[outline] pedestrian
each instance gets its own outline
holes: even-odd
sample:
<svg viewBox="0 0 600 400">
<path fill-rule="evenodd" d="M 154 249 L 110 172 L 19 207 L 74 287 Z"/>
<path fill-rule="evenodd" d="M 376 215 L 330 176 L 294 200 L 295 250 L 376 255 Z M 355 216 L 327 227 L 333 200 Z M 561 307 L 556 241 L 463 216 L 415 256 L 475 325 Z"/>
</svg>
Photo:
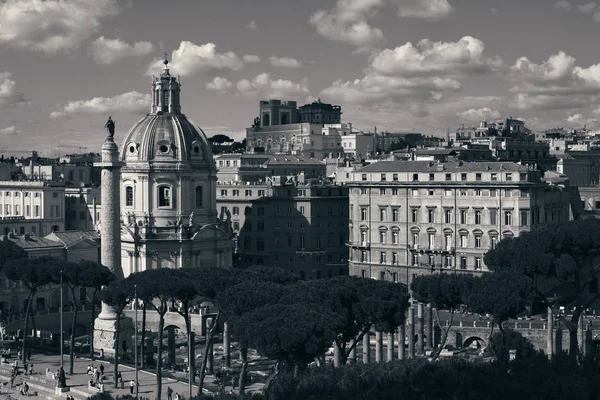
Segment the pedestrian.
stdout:
<svg viewBox="0 0 600 400">
<path fill-rule="evenodd" d="M 18 357 L 16 358 L 21 359 L 21 356 L 22 354 L 20 349 L 18 352 Z"/>
<path fill-rule="evenodd" d="M 33 364 L 29 364 L 29 375 L 33 375 L 34 373 L 33 368 Z"/>
<path fill-rule="evenodd" d="M 104 365 L 102 364 L 100 364 L 100 372 L 103 376 L 104 372 Z"/>
<path fill-rule="evenodd" d="M 175 400 L 181 400 L 181 397 L 179 393 L 176 393 L 175 398 Z"/>
<path fill-rule="evenodd" d="M 172 400 L 172 395 L 173 391 L 169 386 L 167 389 L 167 400 Z"/>
<path fill-rule="evenodd" d="M 31 351 L 29 348 L 27 355 L 27 360 L 30 361 L 31 359 Z"/>
<path fill-rule="evenodd" d="M 134 390 L 135 384 L 133 380 L 131 380 L 129 386 L 130 384 L 130 394 L 132 395 L 134 394 Z"/>
</svg>

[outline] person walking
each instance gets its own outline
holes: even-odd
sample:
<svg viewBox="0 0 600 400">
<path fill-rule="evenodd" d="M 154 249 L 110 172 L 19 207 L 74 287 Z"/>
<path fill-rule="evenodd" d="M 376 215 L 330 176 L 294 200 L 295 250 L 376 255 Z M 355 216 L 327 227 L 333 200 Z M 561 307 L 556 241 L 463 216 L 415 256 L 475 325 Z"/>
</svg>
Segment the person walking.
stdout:
<svg viewBox="0 0 600 400">
<path fill-rule="evenodd" d="M 167 400 L 172 400 L 172 395 L 173 391 L 169 386 L 167 389 Z"/>
<path fill-rule="evenodd" d="M 131 380 L 129 386 L 131 396 L 132 395 L 134 394 L 134 390 L 135 384 L 133 380 Z"/>
</svg>

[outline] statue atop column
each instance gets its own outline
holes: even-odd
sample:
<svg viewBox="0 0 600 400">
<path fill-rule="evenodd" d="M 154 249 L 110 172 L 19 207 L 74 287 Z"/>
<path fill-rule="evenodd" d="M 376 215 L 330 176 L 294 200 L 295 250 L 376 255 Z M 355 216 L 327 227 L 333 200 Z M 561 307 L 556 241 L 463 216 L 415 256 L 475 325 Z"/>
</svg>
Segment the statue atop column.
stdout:
<svg viewBox="0 0 600 400">
<path fill-rule="evenodd" d="M 115 132 L 115 121 L 111 119 L 113 118 L 110 115 L 109 118 L 105 125 L 105 128 L 108 132 L 109 133 L 108 138 L 113 139 Z"/>
</svg>

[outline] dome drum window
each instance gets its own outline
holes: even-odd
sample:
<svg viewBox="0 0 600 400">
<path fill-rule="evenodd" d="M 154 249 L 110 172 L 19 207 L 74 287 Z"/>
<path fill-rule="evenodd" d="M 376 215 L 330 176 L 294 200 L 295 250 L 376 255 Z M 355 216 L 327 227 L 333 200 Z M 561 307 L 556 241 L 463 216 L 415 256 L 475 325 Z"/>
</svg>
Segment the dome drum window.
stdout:
<svg viewBox="0 0 600 400">
<path fill-rule="evenodd" d="M 161 208 L 171 208 L 173 203 L 172 202 L 172 190 L 171 186 L 167 185 L 162 185 L 158 186 L 158 207 Z"/>
</svg>

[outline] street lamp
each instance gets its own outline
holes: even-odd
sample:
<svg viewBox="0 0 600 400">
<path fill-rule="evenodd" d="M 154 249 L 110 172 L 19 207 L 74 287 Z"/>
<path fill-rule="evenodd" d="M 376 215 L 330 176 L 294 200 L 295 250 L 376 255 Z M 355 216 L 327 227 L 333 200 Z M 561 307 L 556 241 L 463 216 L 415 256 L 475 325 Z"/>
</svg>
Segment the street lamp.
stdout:
<svg viewBox="0 0 600 400">
<path fill-rule="evenodd" d="M 138 378 L 138 334 L 137 330 L 138 324 L 138 308 L 137 287 L 137 283 L 134 286 L 134 291 L 135 301 L 134 305 L 135 313 L 135 322 L 134 326 L 135 342 L 134 346 L 135 350 L 134 356 L 135 360 L 135 395 L 136 399 L 139 399 L 139 395 L 138 391 L 139 387 Z"/>
<path fill-rule="evenodd" d="M 60 350 L 61 360 L 60 365 L 62 370 L 64 366 L 64 352 L 63 345 L 64 347 L 63 328 L 63 272 L 61 269 L 60 274 Z"/>
</svg>

